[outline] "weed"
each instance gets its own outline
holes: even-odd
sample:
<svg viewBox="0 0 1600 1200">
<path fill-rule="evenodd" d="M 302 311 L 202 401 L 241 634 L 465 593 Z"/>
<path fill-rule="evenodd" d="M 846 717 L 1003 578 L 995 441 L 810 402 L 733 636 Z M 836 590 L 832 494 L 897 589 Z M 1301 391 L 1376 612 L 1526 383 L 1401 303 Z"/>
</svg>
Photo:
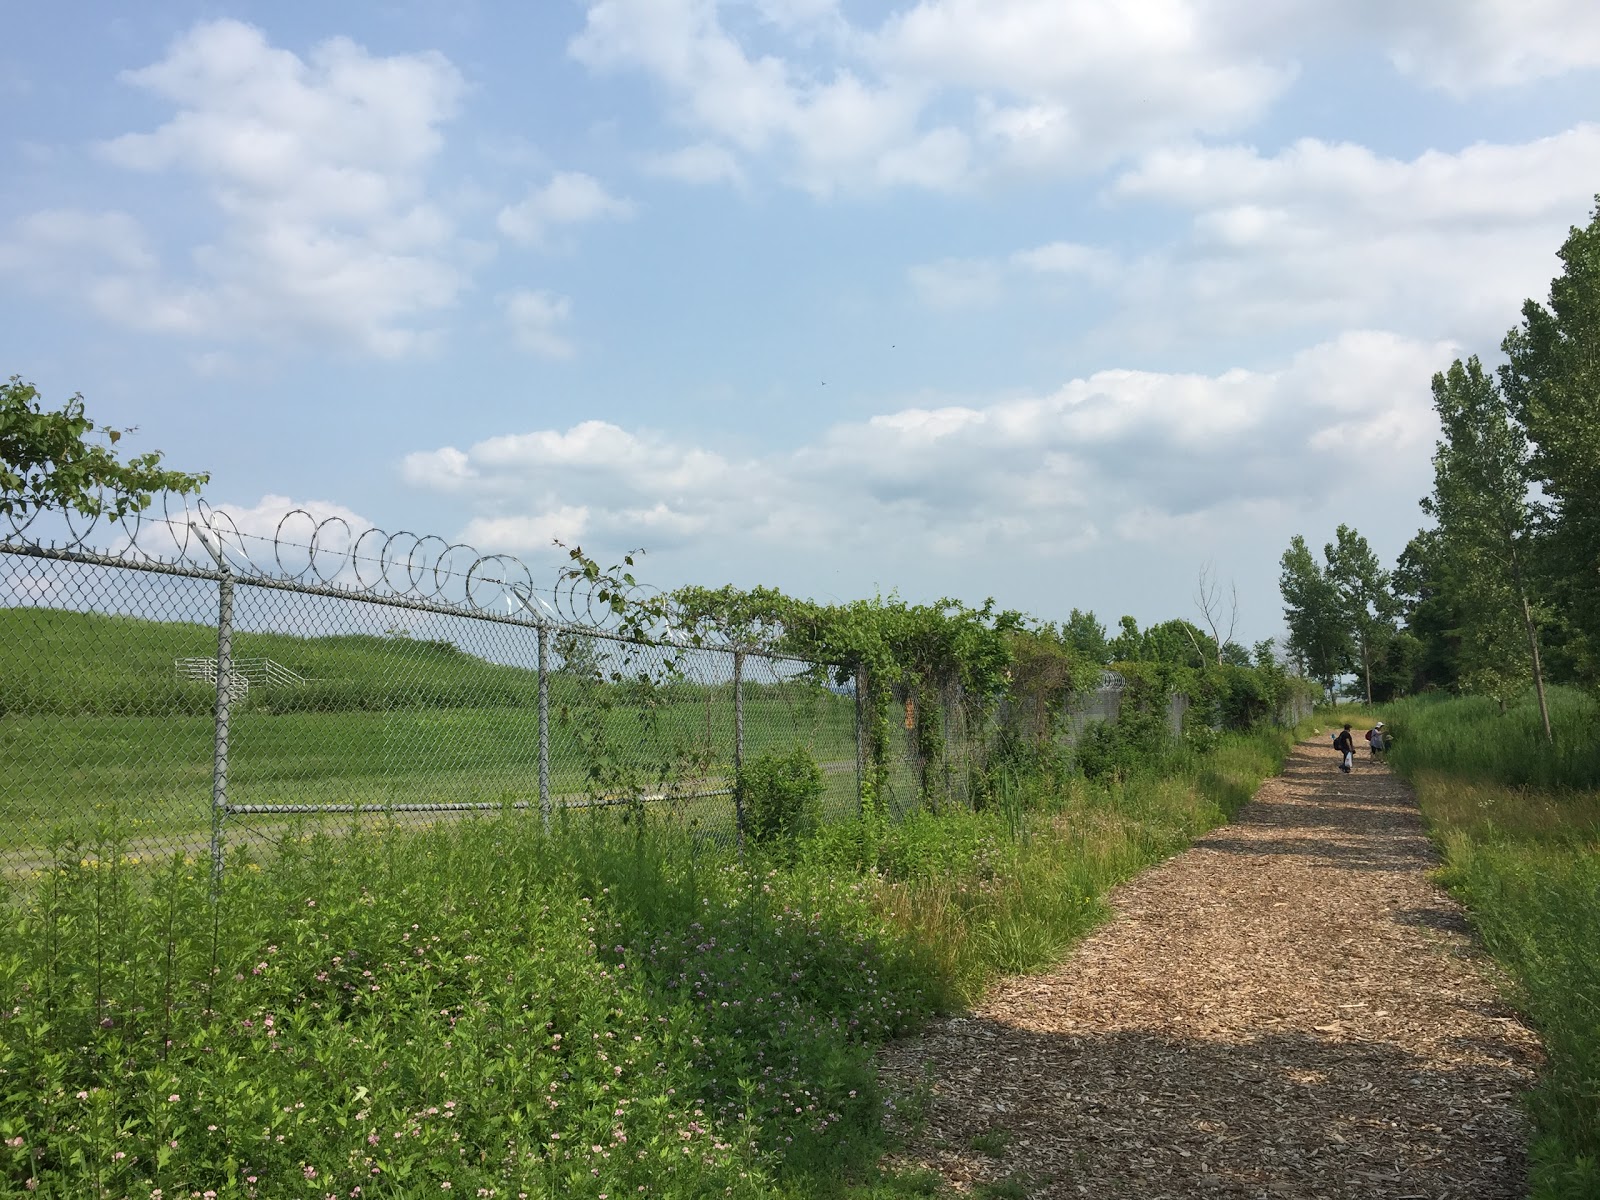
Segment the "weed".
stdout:
<svg viewBox="0 0 1600 1200">
<path fill-rule="evenodd" d="M 981 991 L 998 972 L 1043 966 L 1101 918 L 1104 891 L 1220 819 L 1251 769 L 1272 767 L 1272 743 L 1232 739 L 1175 777 L 1065 786 L 1044 809 L 1004 804 L 888 826 L 871 815 L 800 843 L 791 862 L 746 859 L 670 826 L 561 813 L 551 834 L 510 808 L 434 829 L 397 827 L 287 835 L 269 861 L 234 850 L 214 904 L 208 861 L 135 862 L 118 840 L 118 814 L 57 841 L 34 887 L 6 892 L 0 932 L 0 1191 L 56 1197 L 213 1193 L 228 1200 L 314 1194 L 491 1194 L 539 1196 L 808 1196 L 868 1177 L 887 1142 L 886 1113 L 913 1127 L 926 1112 L 931 1086 L 885 1098 L 873 1071 L 873 1047 Z"/>
<path fill-rule="evenodd" d="M 988 1157 L 998 1159 L 1003 1157 L 1014 1136 L 1010 1131 L 999 1127 L 993 1127 L 974 1136 L 968 1144 L 971 1149 Z"/>
</svg>

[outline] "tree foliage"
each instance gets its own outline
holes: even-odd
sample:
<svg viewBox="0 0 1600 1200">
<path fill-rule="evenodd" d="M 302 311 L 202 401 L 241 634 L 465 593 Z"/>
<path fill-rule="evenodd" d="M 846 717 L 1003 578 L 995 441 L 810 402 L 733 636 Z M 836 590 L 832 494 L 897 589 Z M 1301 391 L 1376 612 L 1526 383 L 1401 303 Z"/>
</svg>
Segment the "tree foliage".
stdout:
<svg viewBox="0 0 1600 1200">
<path fill-rule="evenodd" d="M 1576 649 L 1578 666 L 1591 682 L 1600 676 L 1600 200 L 1597 196 L 1595 213 L 1587 227 L 1573 228 L 1559 252 L 1563 272 L 1552 281 L 1547 305 L 1528 299 L 1522 309 L 1522 323 L 1508 333 L 1501 346 L 1508 360 L 1498 373 L 1506 401 L 1529 441 L 1529 474 L 1539 485 L 1546 511 L 1542 512 L 1547 576 L 1556 582 L 1560 607 L 1586 645 Z"/>
<path fill-rule="evenodd" d="M 1454 581 L 1461 623 L 1462 683 L 1469 688 L 1508 701 L 1533 681 L 1548 730 L 1537 618 L 1531 588 L 1530 547 L 1535 535 L 1535 511 L 1529 499 L 1532 452 L 1524 429 L 1518 424 L 1501 389 L 1474 356 L 1434 376 L 1431 390 L 1443 433 L 1434 457 L 1435 490 L 1421 505 L 1438 523 L 1438 545 L 1445 578 Z"/>
<path fill-rule="evenodd" d="M 190 474 L 161 467 L 162 453 L 154 450 L 121 462 L 115 447 L 130 430 L 98 426 L 86 414 L 83 396 L 74 394 L 60 409 L 47 409 L 34 386 L 14 375 L 0 387 L 0 514 L 26 518 L 41 510 L 65 510 L 88 516 L 109 515 L 116 520 L 145 509 L 160 492 L 194 493 L 210 478 L 206 473 Z"/>
<path fill-rule="evenodd" d="M 1317 562 L 1302 536 L 1296 534 L 1281 559 L 1280 587 L 1289 634 L 1287 648 L 1290 655 L 1307 675 L 1319 681 L 1328 695 L 1332 695 L 1337 679 L 1353 664 L 1354 646 L 1337 584 Z"/>
<path fill-rule="evenodd" d="M 1397 607 L 1390 589 L 1390 577 L 1364 537 L 1351 527 L 1341 524 L 1336 531 L 1336 541 L 1324 545 L 1325 577 L 1334 590 L 1338 620 L 1350 631 L 1363 678 L 1365 698 L 1369 704 L 1373 700 L 1372 677 L 1374 661 L 1384 653 L 1394 636 Z"/>
</svg>

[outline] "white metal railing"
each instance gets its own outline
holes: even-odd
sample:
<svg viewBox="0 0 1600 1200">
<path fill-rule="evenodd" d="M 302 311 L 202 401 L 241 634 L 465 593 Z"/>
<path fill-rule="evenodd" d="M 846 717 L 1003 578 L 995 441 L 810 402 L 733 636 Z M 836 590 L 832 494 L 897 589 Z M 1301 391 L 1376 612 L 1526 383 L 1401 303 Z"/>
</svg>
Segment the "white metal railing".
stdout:
<svg viewBox="0 0 1600 1200">
<path fill-rule="evenodd" d="M 268 657 L 234 657 L 231 661 L 230 678 L 237 684 L 242 680 L 245 685 L 291 687 L 303 686 L 307 681 L 303 676 Z M 181 678 L 200 680 L 215 684 L 217 680 L 217 660 L 213 657 L 190 657 L 175 659 L 175 668 Z"/>
</svg>

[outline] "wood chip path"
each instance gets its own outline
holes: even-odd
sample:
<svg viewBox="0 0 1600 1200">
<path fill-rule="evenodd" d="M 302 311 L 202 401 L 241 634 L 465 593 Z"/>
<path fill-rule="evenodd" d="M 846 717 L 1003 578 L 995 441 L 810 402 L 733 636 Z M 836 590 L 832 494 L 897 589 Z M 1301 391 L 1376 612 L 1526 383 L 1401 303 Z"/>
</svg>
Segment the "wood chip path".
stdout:
<svg viewBox="0 0 1600 1200">
<path fill-rule="evenodd" d="M 931 1082 L 931 1101 L 898 1165 L 934 1167 L 961 1191 L 1038 1197 L 1486 1199 L 1525 1196 L 1526 1129 L 1518 1101 L 1540 1063 L 1537 1040 L 1506 1005 L 1456 903 L 1426 877 L 1437 862 L 1408 789 L 1384 767 L 1364 761 L 1344 776 L 1329 745 L 1304 743 L 1235 820 L 1114 892 L 1115 917 L 1048 974 L 1006 980 L 975 1012 L 937 1022 L 922 1036 L 884 1051 L 885 1078 L 901 1093 Z"/>
</svg>

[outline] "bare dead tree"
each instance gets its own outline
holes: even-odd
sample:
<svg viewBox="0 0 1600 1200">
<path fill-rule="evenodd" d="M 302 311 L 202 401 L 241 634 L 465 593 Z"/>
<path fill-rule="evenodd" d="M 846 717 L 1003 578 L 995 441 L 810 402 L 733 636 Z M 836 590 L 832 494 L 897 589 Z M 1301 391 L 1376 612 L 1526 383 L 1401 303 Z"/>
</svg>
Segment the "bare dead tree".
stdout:
<svg viewBox="0 0 1600 1200">
<path fill-rule="evenodd" d="M 1215 641 L 1217 666 L 1223 665 L 1224 646 L 1233 639 L 1236 630 L 1238 615 L 1238 598 L 1236 584 L 1230 582 L 1229 597 L 1225 606 L 1222 599 L 1212 563 L 1208 561 L 1200 569 L 1195 600 L 1207 628 Z M 1224 615 L 1227 621 L 1226 634 L 1221 631 Z"/>
</svg>

